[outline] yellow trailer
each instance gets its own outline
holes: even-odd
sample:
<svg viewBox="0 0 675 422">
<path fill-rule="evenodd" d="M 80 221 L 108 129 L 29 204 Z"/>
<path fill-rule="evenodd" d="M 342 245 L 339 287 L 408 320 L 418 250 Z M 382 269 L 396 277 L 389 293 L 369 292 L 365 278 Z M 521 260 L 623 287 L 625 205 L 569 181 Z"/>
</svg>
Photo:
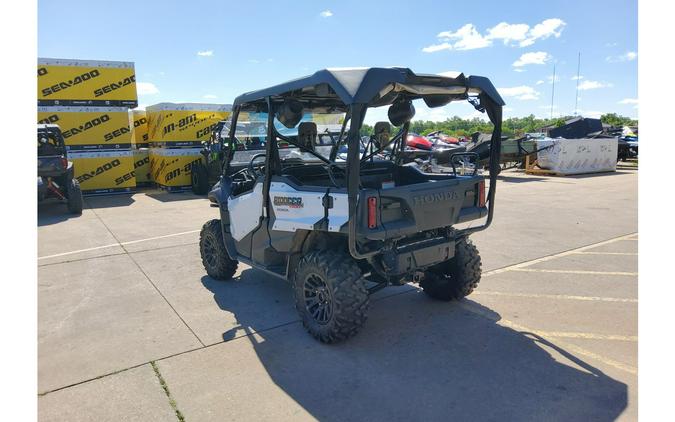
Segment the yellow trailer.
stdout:
<svg viewBox="0 0 675 422">
<path fill-rule="evenodd" d="M 231 113 L 231 105 L 192 103 L 184 103 L 180 104 L 170 103 L 161 103 L 146 107 L 146 113 L 148 124 L 148 134 L 149 142 L 156 146 L 171 147 L 200 145 L 202 141 L 208 140 L 215 125 L 221 120 L 227 119 Z"/>
<path fill-rule="evenodd" d="M 79 181 L 83 194 L 99 194 L 121 192 L 131 192 L 136 186 L 136 182 L 134 170 L 134 156 L 132 151 L 81 151 L 68 154 L 68 159 L 72 161 L 74 166 L 74 176 Z"/>
<path fill-rule="evenodd" d="M 62 132 L 68 150 L 127 149 L 131 148 L 132 138 L 130 118 L 127 107 L 82 107 L 44 106 L 38 108 L 38 123 L 53 124 L 58 124 Z"/>
<path fill-rule="evenodd" d="M 38 78 L 38 105 L 103 106 L 115 106 L 136 107 L 138 103 L 134 63 L 132 62 L 38 58 L 37 74 Z"/>
</svg>

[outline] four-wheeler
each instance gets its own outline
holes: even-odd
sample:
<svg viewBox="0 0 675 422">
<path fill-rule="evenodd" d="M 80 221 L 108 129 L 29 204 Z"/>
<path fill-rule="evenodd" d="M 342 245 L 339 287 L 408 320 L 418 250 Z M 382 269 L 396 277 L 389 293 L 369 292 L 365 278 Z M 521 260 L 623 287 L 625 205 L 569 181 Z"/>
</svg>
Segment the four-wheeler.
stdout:
<svg viewBox="0 0 675 422">
<path fill-rule="evenodd" d="M 64 138 L 58 125 L 52 124 L 37 124 L 37 141 L 38 198 L 38 202 L 50 198 L 56 198 L 67 203 L 68 210 L 72 213 L 81 214 L 83 206 L 83 199 L 79 183 L 74 177 L 74 170 L 73 163 L 68 160 Z"/>
<path fill-rule="evenodd" d="M 264 152 L 227 150 L 222 175 L 208 195 L 211 206 L 219 208 L 220 218 L 208 221 L 201 230 L 199 244 L 202 262 L 209 277 L 225 280 L 235 276 L 239 262 L 290 282 L 294 291 L 295 306 L 308 332 L 322 342 L 333 343 L 355 335 L 367 319 L 369 295 L 385 286 L 416 282 L 430 298 L 446 301 L 467 297 L 477 286 L 481 277 L 481 258 L 469 235 L 487 228 L 493 219 L 500 148 L 503 100 L 487 77 L 459 75 L 455 77 L 417 74 L 406 68 L 325 69 L 303 78 L 241 95 L 235 99 L 229 136 L 232 145 L 237 137 L 237 122 L 241 115 L 256 116 L 266 123 Z M 416 100 L 438 108 L 456 100 L 468 100 L 477 110 L 485 111 L 493 124 L 489 190 L 486 196 L 485 179 L 476 173 L 429 174 L 401 161 Z M 359 135 L 367 112 L 385 106 L 389 121 L 378 122 L 365 148 Z M 329 121 L 338 127 L 330 145 L 318 141 L 319 126 L 324 127 Z M 472 153 L 453 154 L 451 161 L 468 159 Z M 338 152 L 346 145 L 346 160 L 337 159 Z M 392 145 L 392 153 L 384 160 L 381 153 Z M 392 136 L 391 125 L 401 128 Z M 278 148 L 283 141 L 289 148 Z"/>
</svg>

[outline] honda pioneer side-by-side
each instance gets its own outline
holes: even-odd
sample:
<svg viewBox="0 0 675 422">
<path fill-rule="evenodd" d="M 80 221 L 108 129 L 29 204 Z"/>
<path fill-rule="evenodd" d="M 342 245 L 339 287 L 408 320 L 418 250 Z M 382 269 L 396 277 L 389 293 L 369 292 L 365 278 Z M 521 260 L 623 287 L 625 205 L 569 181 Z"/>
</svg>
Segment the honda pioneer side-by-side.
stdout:
<svg viewBox="0 0 675 422">
<path fill-rule="evenodd" d="M 68 160 L 64 138 L 58 125 L 50 124 L 37 124 L 37 156 L 38 183 L 37 190 L 39 202 L 48 198 L 54 198 L 66 202 L 68 210 L 76 215 L 82 213 L 83 205 L 83 199 L 79 183 L 74 177 L 74 170 L 73 163 Z"/>
<path fill-rule="evenodd" d="M 354 336 L 366 321 L 370 294 L 386 286 L 415 282 L 432 298 L 446 301 L 465 297 L 475 289 L 481 278 L 481 258 L 468 236 L 489 226 L 493 217 L 500 149 L 503 100 L 487 77 L 458 75 L 454 77 L 417 74 L 406 68 L 324 69 L 309 76 L 237 97 L 234 102 L 228 144 L 221 176 L 208 195 L 211 205 L 219 208 L 220 218 L 205 223 L 200 234 L 200 253 L 208 276 L 223 280 L 234 277 L 239 261 L 292 283 L 296 306 L 306 329 L 321 342 L 332 343 Z M 402 160 L 411 119 L 415 113 L 413 102 L 422 101 L 429 107 L 440 107 L 463 99 L 487 114 L 494 127 L 490 157 L 490 185 L 486 196 L 485 178 L 475 172 L 426 173 Z M 243 117 L 249 122 L 261 123 L 266 132 L 260 134 L 264 150 L 235 148 L 241 135 L 237 121 Z M 361 138 L 361 128 L 369 112 L 381 117 L 385 114 L 372 110 L 383 107 L 389 120 L 376 123 L 365 147 Z M 448 166 L 478 158 L 471 152 L 460 152 L 451 156 Z M 481 225 L 473 221 L 485 218 Z M 389 128 L 398 127 L 397 134 Z"/>
</svg>

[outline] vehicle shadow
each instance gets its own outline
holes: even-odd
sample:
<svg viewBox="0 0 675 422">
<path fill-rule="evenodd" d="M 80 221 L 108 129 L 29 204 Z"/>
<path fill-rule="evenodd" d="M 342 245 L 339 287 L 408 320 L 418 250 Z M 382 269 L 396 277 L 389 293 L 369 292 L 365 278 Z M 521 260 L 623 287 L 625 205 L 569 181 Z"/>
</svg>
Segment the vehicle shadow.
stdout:
<svg viewBox="0 0 675 422">
<path fill-rule="evenodd" d="M 56 224 L 71 219 L 80 217 L 80 214 L 74 214 L 69 212 L 65 201 L 51 200 L 52 199 L 38 203 L 37 212 L 38 221 L 37 222 L 38 227 Z"/>
<path fill-rule="evenodd" d="M 258 326 L 265 309 L 253 309 L 256 304 L 233 297 L 234 290 L 245 288 L 247 282 L 256 280 L 254 289 L 260 294 L 260 278 L 271 278 L 256 270 L 245 270 L 234 283 L 216 281 L 208 277 L 202 277 L 202 284 L 213 293 L 215 301 L 222 310 L 234 313 L 240 326 L 222 333 L 225 341 L 246 333 L 247 337 L 236 340 L 250 342 L 257 356 L 274 383 L 315 418 L 324 421 L 367 420 L 397 421 L 498 420 L 536 421 L 615 420 L 627 407 L 627 386 L 560 347 L 532 333 L 520 332 L 497 324 L 501 316 L 472 300 L 449 303 L 433 301 L 417 291 L 380 298 L 371 303 L 368 324 L 356 337 L 340 344 L 324 345 L 310 337 L 299 322 L 278 327 Z M 275 295 L 274 301 L 293 307 L 289 285 L 284 292 L 278 279 L 263 284 L 278 286 L 262 294 Z"/>
<path fill-rule="evenodd" d="M 201 199 L 205 199 L 207 196 L 203 196 L 195 195 L 192 191 L 175 192 L 159 191 L 155 190 L 150 192 L 146 192 L 146 196 L 161 202 L 170 202 L 192 200 Z"/>
<path fill-rule="evenodd" d="M 88 196 L 85 197 L 85 207 L 92 209 L 104 208 L 123 207 L 129 206 L 135 202 L 133 197 L 134 193 L 115 193 L 117 194 Z"/>
</svg>

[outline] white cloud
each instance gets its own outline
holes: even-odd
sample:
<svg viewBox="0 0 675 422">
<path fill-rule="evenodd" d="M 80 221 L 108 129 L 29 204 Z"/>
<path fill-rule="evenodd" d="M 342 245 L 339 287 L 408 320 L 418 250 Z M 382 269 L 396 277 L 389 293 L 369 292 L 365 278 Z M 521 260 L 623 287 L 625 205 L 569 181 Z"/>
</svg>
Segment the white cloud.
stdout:
<svg viewBox="0 0 675 422">
<path fill-rule="evenodd" d="M 481 35 L 473 24 L 466 24 L 455 32 L 447 31 L 442 32 L 437 35 L 438 38 L 446 42 L 454 41 L 451 48 L 458 50 L 469 50 L 487 47 L 491 45 L 491 41 Z"/>
<path fill-rule="evenodd" d="M 207 99 L 214 99 L 219 98 L 216 95 L 212 94 L 207 94 L 202 96 L 204 97 L 202 98 Z"/>
<path fill-rule="evenodd" d="M 626 98 L 618 102 L 618 104 L 633 104 L 637 105 L 639 101 L 638 100 L 637 98 Z"/>
<path fill-rule="evenodd" d="M 531 52 L 522 54 L 519 59 L 513 63 L 513 67 L 521 67 L 532 64 L 543 65 L 552 58 L 547 52 L 538 51 L 540 52 Z"/>
<path fill-rule="evenodd" d="M 507 45 L 514 41 L 522 41 L 526 39 L 529 29 L 529 25 L 525 24 L 511 24 L 504 22 L 502 22 L 492 28 L 488 29 L 487 39 L 499 39 L 503 40 L 504 44 Z"/>
<path fill-rule="evenodd" d="M 599 81 L 585 80 L 581 82 L 580 82 L 578 86 L 578 88 L 580 91 L 596 89 L 603 88 L 608 88 L 613 86 L 613 84 L 605 82 Z"/>
<path fill-rule="evenodd" d="M 523 86 L 519 86 L 507 88 L 499 88 L 498 90 L 499 94 L 505 97 L 513 97 L 519 100 L 535 100 L 539 98 L 540 93 L 533 88 L 529 86 L 521 85 Z"/>
<path fill-rule="evenodd" d="M 333 13 L 329 10 L 323 10 L 319 15 L 324 18 L 327 18 L 333 16 Z"/>
<path fill-rule="evenodd" d="M 521 47 L 527 46 L 533 44 L 535 40 L 546 39 L 552 36 L 556 38 L 560 37 L 566 23 L 560 19 L 556 18 L 547 19 L 536 25 L 529 31 L 527 39 L 520 43 Z"/>
<path fill-rule="evenodd" d="M 474 25 L 470 23 L 464 25 L 456 31 L 444 31 L 437 34 L 438 43 L 423 47 L 422 51 L 430 53 L 446 50 L 468 50 L 488 47 L 492 45 L 494 40 L 501 40 L 504 45 L 517 45 L 521 47 L 529 46 L 538 41 L 552 37 L 559 38 L 566 24 L 559 18 L 552 18 L 543 21 L 532 27 L 524 23 L 513 24 L 506 22 L 501 22 L 493 27 L 487 29 L 484 35 L 480 33 Z"/>
<path fill-rule="evenodd" d="M 450 50 L 452 49 L 452 45 L 446 42 L 438 44 L 431 45 L 423 48 L 422 47 L 422 51 L 427 53 L 431 53 L 444 50 Z"/>
<path fill-rule="evenodd" d="M 611 43 L 607 43 L 606 42 L 605 47 L 614 47 L 618 45 L 618 43 L 617 42 L 613 42 Z"/>
<path fill-rule="evenodd" d="M 549 75 L 548 77 L 547 75 L 547 80 L 549 84 L 552 84 L 554 82 L 554 78 L 553 75 Z M 559 75 L 556 75 L 555 78 L 555 82 L 559 82 L 561 79 Z"/>
<path fill-rule="evenodd" d="M 494 39 L 501 39 L 505 45 L 517 45 L 521 47 L 526 47 L 532 45 L 538 40 L 546 39 L 552 36 L 556 38 L 560 37 L 566 23 L 560 19 L 555 18 L 545 20 L 531 28 L 526 24 L 511 24 L 503 22 L 488 30 L 487 38 L 491 40 Z"/>
<path fill-rule="evenodd" d="M 212 50 L 205 50 L 203 51 L 198 51 L 197 54 L 198 56 L 205 57 L 210 57 L 214 55 L 214 51 Z"/>
<path fill-rule="evenodd" d="M 525 69 L 521 68 L 514 68 L 513 70 L 516 72 L 521 73 L 526 71 Z"/>
<path fill-rule="evenodd" d="M 635 60 L 637 57 L 637 53 L 633 51 L 629 51 L 625 53 L 625 54 L 617 56 L 608 56 L 606 59 L 607 62 L 613 63 L 631 61 Z"/>
<path fill-rule="evenodd" d="M 584 76 L 582 75 L 578 76 L 574 75 L 576 76 L 572 76 L 571 79 L 571 80 L 575 80 L 580 79 L 578 80 L 584 79 Z"/>
<path fill-rule="evenodd" d="M 248 62 L 251 63 L 255 64 L 260 63 L 260 61 L 256 59 L 249 59 Z"/>
<path fill-rule="evenodd" d="M 536 83 L 536 85 L 540 85 L 545 83 L 545 81 L 543 80 L 538 80 Z"/>
<path fill-rule="evenodd" d="M 152 95 L 157 94 L 159 93 L 159 89 L 152 83 L 148 82 L 136 82 L 137 92 L 139 96 L 146 95 Z"/>
</svg>

